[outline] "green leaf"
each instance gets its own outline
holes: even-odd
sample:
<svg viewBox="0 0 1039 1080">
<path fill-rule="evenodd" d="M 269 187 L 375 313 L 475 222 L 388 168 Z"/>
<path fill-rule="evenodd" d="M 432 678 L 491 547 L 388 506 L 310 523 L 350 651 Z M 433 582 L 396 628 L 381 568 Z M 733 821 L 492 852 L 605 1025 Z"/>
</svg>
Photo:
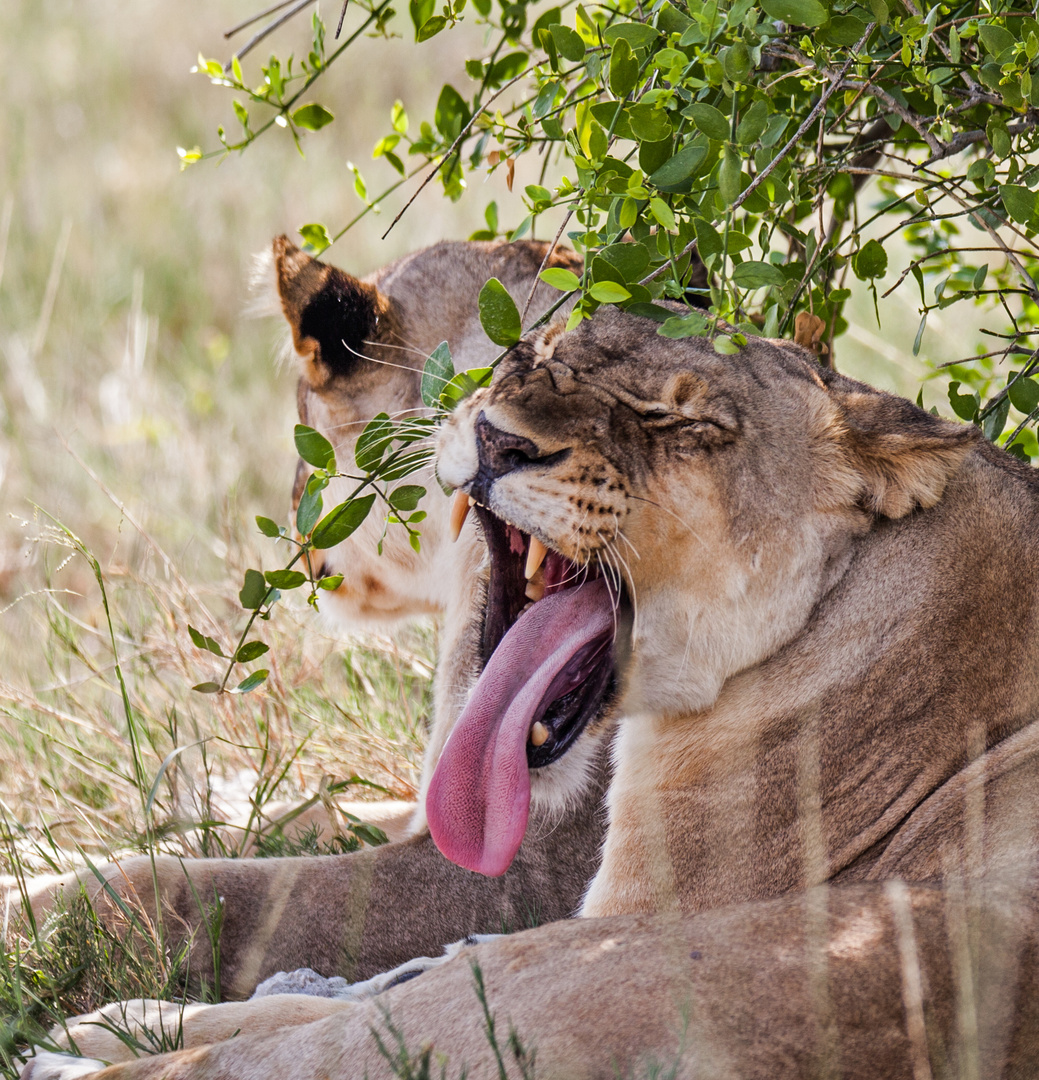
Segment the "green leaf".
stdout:
<svg viewBox="0 0 1039 1080">
<path fill-rule="evenodd" d="M 643 49 L 649 49 L 656 41 L 659 36 L 659 31 L 649 25 L 639 22 L 621 22 L 617 21 L 604 29 L 603 38 L 607 45 L 612 45 L 622 39 L 626 41 L 632 50 Z"/>
<path fill-rule="evenodd" d="M 298 231 L 304 241 L 303 250 L 315 257 L 319 255 L 332 244 L 332 240 L 325 225 L 318 223 L 310 223 L 300 227 Z"/>
<path fill-rule="evenodd" d="M 736 129 L 736 140 L 743 146 L 749 146 L 755 143 L 760 138 L 766 127 L 769 117 L 768 105 L 762 100 L 758 100 L 745 112 Z"/>
<path fill-rule="evenodd" d="M 620 37 L 614 44 L 611 52 L 610 61 L 609 81 L 610 89 L 614 96 L 620 99 L 626 98 L 635 87 L 639 73 L 639 63 L 633 53 L 630 44 Z"/>
<path fill-rule="evenodd" d="M 553 288 L 563 291 L 572 291 L 580 288 L 580 279 L 571 271 L 561 267 L 552 267 L 541 272 L 540 279 Z"/>
<path fill-rule="evenodd" d="M 866 24 L 856 16 L 833 16 L 825 32 L 826 40 L 831 43 L 842 46 L 849 47 L 854 46 L 860 40 L 866 29 Z"/>
<path fill-rule="evenodd" d="M 433 14 L 435 6 L 434 0 L 410 0 L 409 9 L 414 28 L 416 35 L 416 39 L 421 28 Z"/>
<path fill-rule="evenodd" d="M 375 494 L 371 493 L 365 496 L 352 499 L 337 506 L 324 518 L 314 530 L 311 540 L 314 547 L 320 550 L 334 547 L 348 537 L 366 518 L 375 500 Z"/>
<path fill-rule="evenodd" d="M 284 569 L 266 572 L 264 576 L 268 584 L 280 590 L 290 590 L 302 586 L 307 580 L 306 574 L 295 570 Z"/>
<path fill-rule="evenodd" d="M 648 104 L 636 104 L 628 107 L 625 111 L 631 130 L 638 141 L 658 142 L 668 137 L 672 131 L 672 126 L 665 111 Z"/>
<path fill-rule="evenodd" d="M 239 597 L 242 607 L 247 610 L 257 610 L 262 604 L 267 594 L 268 589 L 264 576 L 260 571 L 252 569 L 246 569 L 243 587 L 239 592 Z"/>
<path fill-rule="evenodd" d="M 990 441 L 995 442 L 1004 429 L 1009 412 L 1010 402 L 1005 397 L 984 420 L 982 424 L 983 433 Z"/>
<path fill-rule="evenodd" d="M 698 311 L 691 311 L 686 315 L 669 317 L 657 331 L 658 335 L 666 338 L 677 339 L 704 335 L 711 324 L 710 320 Z"/>
<path fill-rule="evenodd" d="M 388 497 L 389 504 L 397 511 L 408 512 L 416 509 L 420 500 L 426 495 L 426 489 L 418 485 L 402 485 L 390 493 Z"/>
<path fill-rule="evenodd" d="M 469 120 L 471 115 L 465 101 L 457 91 L 449 84 L 445 84 L 442 88 L 436 104 L 434 115 L 434 122 L 437 129 L 447 140 L 454 140 L 460 133 L 462 129 Z"/>
<path fill-rule="evenodd" d="M 194 645 L 198 648 L 208 651 L 217 656 L 223 658 L 227 658 L 218 642 L 213 638 L 203 634 L 193 627 L 189 625 L 189 634 Z"/>
<path fill-rule="evenodd" d="M 677 224 L 675 220 L 673 212 L 664 200 L 658 197 L 653 197 L 650 201 L 649 205 L 651 214 L 661 226 L 669 232 L 673 232 L 677 231 Z"/>
<path fill-rule="evenodd" d="M 741 288 L 754 289 L 769 286 L 781 286 L 785 284 L 786 278 L 783 272 L 777 266 L 764 262 L 748 261 L 736 265 L 732 271 L 732 281 Z"/>
<path fill-rule="evenodd" d="M 334 114 L 318 103 L 309 103 L 294 111 L 291 115 L 293 123 L 302 128 L 312 131 L 317 131 L 330 123 L 334 120 Z"/>
<path fill-rule="evenodd" d="M 993 59 L 997 59 L 1006 51 L 1014 46 L 1015 38 L 1007 29 L 990 23 L 982 23 L 978 28 L 978 35 L 986 50 Z"/>
<path fill-rule="evenodd" d="M 749 49 L 743 40 L 737 39 L 727 49 L 723 50 L 724 54 L 722 58 L 723 69 L 727 78 L 733 82 L 742 82 L 750 71 L 753 63 Z"/>
<path fill-rule="evenodd" d="M 856 275 L 860 280 L 868 280 L 883 277 L 887 270 L 888 260 L 887 253 L 878 240 L 871 239 L 858 250 L 853 259 L 853 268 Z"/>
<path fill-rule="evenodd" d="M 329 575 L 318 580 L 317 587 L 323 590 L 329 591 L 333 591 L 341 585 L 344 579 L 342 574 L 336 575 Z"/>
<path fill-rule="evenodd" d="M 496 278 L 491 278 L 481 289 L 478 300 L 481 325 L 492 342 L 503 347 L 510 347 L 520 340 L 521 334 L 521 324 L 519 312 L 515 303 L 503 284 Z"/>
<path fill-rule="evenodd" d="M 281 527 L 273 520 L 263 516 L 256 516 L 255 520 L 261 532 L 266 536 L 272 538 L 276 538 L 281 536 Z"/>
<path fill-rule="evenodd" d="M 637 243 L 616 243 L 602 249 L 594 261 L 597 262 L 601 260 L 609 264 L 617 271 L 619 277 L 611 279 L 624 283 L 636 282 L 645 275 L 649 268 L 650 260 L 649 253 L 644 245 Z M 596 279 L 602 276 L 611 276 L 597 274 Z"/>
<path fill-rule="evenodd" d="M 269 651 L 269 646 L 261 641 L 254 640 L 246 643 L 241 646 L 235 655 L 236 662 L 245 663 L 252 662 Z"/>
<path fill-rule="evenodd" d="M 740 346 L 730 337 L 726 335 L 719 335 L 714 339 L 713 344 L 714 351 L 721 355 L 733 355 L 739 351 Z"/>
<path fill-rule="evenodd" d="M 649 180 L 657 189 L 667 192 L 679 192 L 688 191 L 690 183 L 706 156 L 707 148 L 702 142 L 692 142 L 669 159 L 649 176 Z"/>
<path fill-rule="evenodd" d="M 561 24 L 553 24 L 550 29 L 552 38 L 559 53 L 563 58 L 572 62 L 583 60 L 585 53 L 585 45 L 581 37 L 571 28 Z"/>
<path fill-rule="evenodd" d="M 1036 208 L 1036 194 L 1021 185 L 1005 184 L 999 186 L 999 191 L 1003 204 L 1011 218 L 1018 223 L 1026 224 L 1033 216 Z"/>
<path fill-rule="evenodd" d="M 725 146 L 718 172 L 718 190 L 726 206 L 731 206 L 740 195 L 741 186 L 742 163 L 738 153 L 729 146 Z"/>
<path fill-rule="evenodd" d="M 393 436 L 393 426 L 387 414 L 383 412 L 376 415 L 364 428 L 355 446 L 355 463 L 360 471 L 367 473 L 372 472 L 380 462 Z"/>
<path fill-rule="evenodd" d="M 455 408 L 457 404 L 483 386 L 489 385 L 495 369 L 488 367 L 468 370 L 457 374 L 445 388 L 441 396 L 441 403 L 449 410 Z M 387 474 L 386 479 L 392 478 Z"/>
<path fill-rule="evenodd" d="M 761 7 L 771 18 L 797 26 L 818 27 L 826 23 L 828 16 L 826 8 L 816 0 L 761 0 Z"/>
<path fill-rule="evenodd" d="M 297 424 L 294 429 L 294 441 L 298 454 L 305 462 L 319 469 L 335 468 L 335 454 L 332 445 L 322 434 L 311 428 L 301 424 Z"/>
<path fill-rule="evenodd" d="M 951 406 L 956 415 L 965 421 L 973 421 L 977 413 L 979 405 L 979 399 L 977 394 L 962 395 L 957 392 L 962 384 L 958 381 L 951 381 L 948 388 L 948 398 Z"/>
<path fill-rule="evenodd" d="M 306 536 L 312 531 L 322 512 L 323 500 L 321 493 L 324 485 L 317 484 L 313 482 L 315 478 L 311 477 L 300 499 L 296 512 L 296 528 L 300 535 Z"/>
<path fill-rule="evenodd" d="M 234 688 L 233 693 L 247 693 L 257 688 L 265 682 L 269 674 L 269 669 L 259 669 L 251 674 Z"/>
<path fill-rule="evenodd" d="M 219 693 L 221 689 L 221 685 L 217 682 L 207 681 L 193 686 L 191 690 L 206 694 L 210 694 Z"/>
<path fill-rule="evenodd" d="M 1011 403 L 1019 412 L 1028 415 L 1039 406 L 1039 383 L 1030 377 L 1019 378 L 1017 372 L 1011 372 L 1007 384 L 1007 391 Z"/>
<path fill-rule="evenodd" d="M 436 408 L 439 404 L 440 395 L 447 384 L 455 375 L 450 349 L 447 342 L 443 340 L 430 355 L 424 364 L 421 381 L 421 395 L 423 403 L 430 408 Z"/>
<path fill-rule="evenodd" d="M 631 298 L 631 294 L 628 289 L 615 282 L 609 280 L 597 282 L 588 290 L 592 298 L 602 303 L 620 303 Z"/>
<path fill-rule="evenodd" d="M 433 16 L 426 21 L 418 31 L 416 35 L 416 41 L 420 43 L 426 41 L 440 33 L 447 25 L 447 19 L 442 16 Z"/>
</svg>

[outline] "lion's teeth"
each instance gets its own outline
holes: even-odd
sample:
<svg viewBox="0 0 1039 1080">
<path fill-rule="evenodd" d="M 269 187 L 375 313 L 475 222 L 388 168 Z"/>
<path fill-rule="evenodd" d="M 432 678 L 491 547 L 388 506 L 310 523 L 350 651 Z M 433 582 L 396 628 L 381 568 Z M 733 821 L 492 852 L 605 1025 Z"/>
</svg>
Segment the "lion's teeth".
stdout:
<svg viewBox="0 0 1039 1080">
<path fill-rule="evenodd" d="M 541 566 L 547 554 L 547 549 L 543 543 L 535 537 L 531 536 L 530 543 L 527 557 L 525 571 L 525 578 L 529 581 Z"/>
<path fill-rule="evenodd" d="M 531 744 L 536 747 L 542 746 L 548 739 L 550 734 L 548 729 L 541 721 L 537 721 L 531 726 L 529 737 Z"/>
<path fill-rule="evenodd" d="M 450 510 L 450 531 L 452 542 L 457 541 L 473 501 L 469 496 L 459 490 L 453 495 Z"/>
<path fill-rule="evenodd" d="M 539 578 L 528 581 L 525 590 L 525 596 L 531 601 L 536 602 L 541 600 L 545 594 L 546 588 L 543 576 Z"/>
</svg>

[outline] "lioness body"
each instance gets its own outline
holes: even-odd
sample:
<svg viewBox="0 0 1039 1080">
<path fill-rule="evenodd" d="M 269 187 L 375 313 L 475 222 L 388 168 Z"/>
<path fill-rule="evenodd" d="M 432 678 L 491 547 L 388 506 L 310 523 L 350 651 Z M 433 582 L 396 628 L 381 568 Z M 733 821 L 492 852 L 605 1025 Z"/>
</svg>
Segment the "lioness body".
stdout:
<svg viewBox="0 0 1039 1080">
<path fill-rule="evenodd" d="M 406 1040 L 491 1076 L 495 1068 L 472 987 L 472 962 L 480 964 L 499 1031 L 511 1026 L 537 1050 L 537 1075 L 548 1077 L 642 1075 L 655 1063 L 679 1076 L 810 1077 L 1034 1076 L 1039 1055 L 1036 874 L 1039 755 L 1036 622 L 1039 600 L 1039 489 L 1032 471 L 984 443 L 974 429 L 937 419 L 902 401 L 822 370 L 807 356 L 781 344 L 753 341 L 734 357 L 717 356 L 708 341 L 666 342 L 647 321 L 603 311 L 570 334 L 553 328 L 512 350 L 489 387 L 461 405 L 441 436 L 438 473 L 514 528 L 610 580 L 627 658 L 604 858 L 583 905 L 584 918 L 486 945 L 376 999 L 280 1036 L 253 1035 L 104 1073 L 104 1077 L 264 1080 L 285 1074 L 340 1079 L 388 1072 L 369 1030 L 389 1018 Z M 230 1035 L 217 1006 L 196 1029 L 200 1039 Z M 454 731 L 501 722 L 466 711 Z M 553 611 L 588 604 L 562 595 Z M 934 883 L 908 889 L 898 877 Z M 437 824 L 450 839 L 450 813 Z"/>
</svg>

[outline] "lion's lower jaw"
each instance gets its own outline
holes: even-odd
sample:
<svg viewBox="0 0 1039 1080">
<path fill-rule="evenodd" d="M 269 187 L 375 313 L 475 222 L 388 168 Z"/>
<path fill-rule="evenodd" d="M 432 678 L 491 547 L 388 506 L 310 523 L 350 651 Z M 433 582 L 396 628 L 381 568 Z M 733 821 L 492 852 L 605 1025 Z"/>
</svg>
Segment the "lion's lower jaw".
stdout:
<svg viewBox="0 0 1039 1080">
<path fill-rule="evenodd" d="M 545 828 L 550 828 L 584 801 L 588 794 L 601 780 L 601 773 L 616 726 L 615 722 L 599 720 L 594 730 L 586 729 L 561 758 L 549 765 L 531 770 L 531 809 Z"/>
</svg>

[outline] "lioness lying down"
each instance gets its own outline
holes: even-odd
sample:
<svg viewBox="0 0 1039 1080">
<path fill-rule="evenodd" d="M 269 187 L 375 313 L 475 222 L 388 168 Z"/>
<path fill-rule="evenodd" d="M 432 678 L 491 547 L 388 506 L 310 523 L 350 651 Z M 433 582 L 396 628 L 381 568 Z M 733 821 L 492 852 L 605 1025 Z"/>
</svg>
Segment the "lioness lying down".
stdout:
<svg viewBox="0 0 1039 1080">
<path fill-rule="evenodd" d="M 588 696 L 611 676 L 622 688 L 604 857 L 578 918 L 483 944 L 365 1004 L 286 998 L 201 1009 L 184 1024 L 188 1050 L 106 1069 L 104 1080 L 387 1076 L 395 1073 L 372 1034 L 448 1059 L 448 1074 L 501 1075 L 472 982 L 478 964 L 510 1076 L 520 1074 L 504 1033 L 514 1027 L 540 1078 L 672 1075 L 683 1077 L 1034 1077 L 1039 1069 L 1039 981 L 1035 859 L 1039 801 L 1038 646 L 1039 490 L 1034 472 L 964 427 L 823 369 L 794 346 L 754 339 L 734 356 L 718 356 L 706 340 L 666 341 L 652 323 L 606 308 L 568 334 L 556 326 L 522 341 L 502 363 L 492 386 L 464 402 L 443 430 L 437 455 L 440 480 L 475 499 L 492 558 L 487 619 L 501 606 L 516 611 L 455 726 L 430 783 L 426 809 L 434 838 L 453 859 L 495 873 L 521 848 L 529 804 L 528 745 L 550 746 L 568 734 L 541 714 L 556 691 Z M 524 574 L 539 562 L 539 541 L 549 553 L 538 569 L 546 595 L 523 611 Z M 112 1039 L 86 1026 L 73 1030 L 82 1050 L 111 1060 Z M 61 1072 L 41 1063 L 31 1080 Z"/>
<path fill-rule="evenodd" d="M 247 997 L 260 981 L 279 971 L 310 967 L 327 976 L 366 978 L 420 954 L 439 955 L 444 945 L 470 934 L 522 928 L 573 915 L 598 862 L 603 834 L 607 723 L 603 715 L 598 728 L 564 763 L 538 762 L 532 782 L 538 802 L 528 840 L 507 874 L 491 881 L 448 862 L 436 848 L 414 804 L 366 804 L 353 812 L 406 835 L 406 840 L 342 856 L 253 860 L 157 858 L 154 863 L 162 903 L 171 915 L 164 923 L 173 936 L 194 934 L 190 969 L 196 978 L 212 979 L 212 958 L 199 907 L 217 894 L 224 899 L 220 981 L 226 997 Z M 274 268 L 279 297 L 300 363 L 298 406 L 301 421 L 322 431 L 337 448 L 340 463 L 350 465 L 354 442 L 369 419 L 381 411 L 396 415 L 423 411 L 419 380 L 424 359 L 443 339 L 448 341 L 458 371 L 488 363 L 500 350 L 482 333 L 476 297 L 488 277 L 499 277 L 522 308 L 535 285 L 528 317 L 534 319 L 559 294 L 536 281 L 549 246 L 542 243 L 444 243 L 399 260 L 362 281 L 307 256 L 282 237 L 274 242 Z M 423 788 L 484 657 L 480 618 L 488 571 L 485 546 L 470 523 L 454 545 L 449 541 L 449 502 L 428 476 L 421 554 L 413 552 L 402 529 L 389 529 L 380 557 L 376 545 L 383 523 L 375 513 L 350 539 L 326 553 L 323 573 L 345 576 L 336 592 L 322 594 L 322 608 L 350 624 L 381 623 L 424 612 L 444 615 L 435 688 L 436 714 L 428 745 Z M 139 856 L 101 867 L 110 889 L 150 912 L 156 902 L 151 858 Z M 84 886 L 102 910 L 113 913 L 95 877 L 86 873 L 30 882 L 34 907 L 40 916 L 59 892 Z M 573 252 L 558 250 L 548 264 L 580 269 Z M 344 481 L 334 481 L 324 498 L 327 507 L 345 496 Z M 297 504 L 308 472 L 300 462 L 293 501 Z M 17 910 L 20 894 L 12 887 L 6 901 Z"/>
</svg>

